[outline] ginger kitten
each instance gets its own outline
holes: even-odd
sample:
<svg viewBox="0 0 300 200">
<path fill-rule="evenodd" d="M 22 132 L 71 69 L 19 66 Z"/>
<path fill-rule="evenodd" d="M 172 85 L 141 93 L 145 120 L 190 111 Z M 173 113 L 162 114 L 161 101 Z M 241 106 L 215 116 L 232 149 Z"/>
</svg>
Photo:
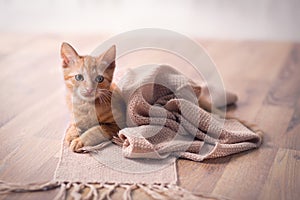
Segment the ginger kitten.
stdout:
<svg viewBox="0 0 300 200">
<path fill-rule="evenodd" d="M 63 64 L 62 64 L 65 83 L 67 90 L 67 100 L 68 106 L 72 114 L 72 122 L 67 129 L 66 140 L 73 152 L 81 152 L 81 148 L 85 146 L 93 146 L 110 139 L 117 134 L 119 128 L 114 119 L 111 107 L 111 101 L 112 93 L 115 87 L 112 82 L 115 64 L 116 49 L 114 45 L 105 52 L 97 57 L 87 56 L 80 56 L 70 44 L 63 43 L 61 47 L 61 56 L 63 60 Z"/>
</svg>

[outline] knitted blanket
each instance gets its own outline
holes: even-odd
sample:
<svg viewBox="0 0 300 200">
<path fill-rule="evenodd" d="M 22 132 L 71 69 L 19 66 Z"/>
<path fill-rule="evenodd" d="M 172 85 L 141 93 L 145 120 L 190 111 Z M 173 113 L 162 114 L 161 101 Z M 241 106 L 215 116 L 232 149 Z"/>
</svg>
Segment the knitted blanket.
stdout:
<svg viewBox="0 0 300 200">
<path fill-rule="evenodd" d="M 175 69 L 165 65 L 153 65 L 149 66 L 143 66 L 127 73 L 119 83 L 121 94 L 127 105 L 126 114 L 126 121 L 127 127 L 120 130 L 118 143 L 122 145 L 122 155 L 128 158 L 144 158 L 163 159 L 169 156 L 176 156 L 197 161 L 201 161 L 205 159 L 220 157 L 259 147 L 261 143 L 261 136 L 249 129 L 236 119 L 223 119 L 207 111 L 200 107 L 202 99 L 200 98 L 206 89 L 194 83 Z M 218 106 L 234 103 L 237 99 L 235 95 L 228 92 L 225 92 L 227 102 L 218 101 Z M 215 89 L 214 93 L 219 93 Z"/>
</svg>

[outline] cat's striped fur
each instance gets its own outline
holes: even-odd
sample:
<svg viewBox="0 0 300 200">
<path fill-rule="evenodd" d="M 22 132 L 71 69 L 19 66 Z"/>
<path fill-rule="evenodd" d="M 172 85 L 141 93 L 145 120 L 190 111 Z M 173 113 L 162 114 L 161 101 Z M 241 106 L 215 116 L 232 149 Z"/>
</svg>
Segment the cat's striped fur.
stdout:
<svg viewBox="0 0 300 200">
<path fill-rule="evenodd" d="M 116 48 L 113 46 L 105 52 L 97 57 L 87 56 L 80 56 L 70 44 L 63 43 L 61 47 L 61 56 L 63 60 L 63 64 L 62 64 L 65 83 L 67 90 L 67 103 L 72 115 L 72 122 L 67 130 L 66 139 L 72 150 L 76 152 L 80 152 L 83 146 L 92 146 L 112 138 L 120 130 L 114 119 L 111 107 L 111 97 L 114 86 L 112 82 L 115 65 Z"/>
</svg>

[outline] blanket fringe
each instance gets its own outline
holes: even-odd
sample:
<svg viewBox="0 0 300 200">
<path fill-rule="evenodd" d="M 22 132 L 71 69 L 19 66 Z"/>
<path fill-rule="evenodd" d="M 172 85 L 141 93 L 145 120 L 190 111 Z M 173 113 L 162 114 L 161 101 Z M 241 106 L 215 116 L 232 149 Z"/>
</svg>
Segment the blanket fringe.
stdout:
<svg viewBox="0 0 300 200">
<path fill-rule="evenodd" d="M 69 196 L 76 200 L 101 200 L 105 199 L 110 200 L 112 199 L 112 195 L 116 190 L 118 188 L 123 188 L 123 200 L 132 200 L 132 191 L 139 189 L 143 191 L 154 199 L 164 200 L 173 199 L 184 199 L 193 200 L 206 198 L 213 199 L 226 199 L 226 198 L 209 194 L 195 194 L 175 184 L 124 184 L 102 183 L 89 183 L 69 182 L 65 182 L 51 181 L 46 183 L 40 184 L 31 184 L 23 185 L 11 184 L 0 181 L 0 194 L 2 194 L 32 192 L 46 191 L 55 189 L 60 188 L 54 200 L 65 200 Z"/>
</svg>

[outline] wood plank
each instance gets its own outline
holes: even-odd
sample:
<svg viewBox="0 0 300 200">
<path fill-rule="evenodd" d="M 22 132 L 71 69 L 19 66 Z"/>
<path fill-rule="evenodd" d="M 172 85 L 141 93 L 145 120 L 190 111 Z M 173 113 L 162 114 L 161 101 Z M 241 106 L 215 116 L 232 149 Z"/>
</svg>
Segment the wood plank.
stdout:
<svg viewBox="0 0 300 200">
<path fill-rule="evenodd" d="M 299 123 L 300 125 L 300 78 L 299 80 L 300 72 L 300 45 L 296 43 L 293 48 L 289 55 L 289 57 L 286 61 L 278 75 L 276 81 L 272 85 L 264 102 L 265 106 L 272 105 L 281 106 L 283 109 L 285 106 L 285 110 L 282 109 L 282 112 L 274 113 L 269 113 L 269 116 L 275 116 L 282 119 L 277 122 L 284 124 L 281 128 L 287 130 L 279 134 L 272 134 L 272 143 L 279 147 L 300 150 L 299 134 L 296 133 L 300 130 Z M 288 126 L 285 125 L 287 121 L 289 121 Z M 291 111 L 293 112 L 291 117 Z M 263 117 L 271 118 L 267 116 Z"/>
<path fill-rule="evenodd" d="M 217 184 L 214 190 L 213 189 L 213 194 L 218 195 L 225 197 L 229 199 L 257 199 L 261 189 L 264 184 L 269 172 L 271 166 L 277 153 L 277 149 L 262 146 L 257 150 L 245 152 L 232 157 L 231 161 L 226 167 L 223 174 Z"/>
<path fill-rule="evenodd" d="M 43 199 L 44 200 L 53 200 L 56 195 L 58 191 L 58 189 L 50 191 L 47 191 L 47 195 L 45 195 L 45 192 L 41 192 L 23 193 L 12 193 L 4 196 L 3 194 L 2 198 L 0 195 L 0 199 L 7 200 L 32 200 L 34 199 L 39 200 Z"/>
<path fill-rule="evenodd" d="M 300 193 L 299 189 L 300 187 L 300 151 L 285 149 L 280 148 L 276 155 L 274 162 L 270 171 L 270 173 L 262 190 L 261 191 L 259 199 L 299 199 Z"/>
<path fill-rule="evenodd" d="M 4 67 L 1 68 L 1 76 L 0 74 L 1 80 L 9 75 L 13 76 L 15 73 L 19 73 L 22 70 L 34 69 L 38 67 L 42 67 L 46 62 L 43 62 L 46 60 L 47 56 L 49 53 L 55 53 L 59 51 L 59 46 L 57 46 L 56 40 L 52 38 L 44 37 L 40 38 L 36 38 L 34 41 L 15 52 L 4 58 L 0 60 L 0 64 Z M 58 49 L 54 52 L 53 51 L 53 49 Z M 28 72 L 27 70 L 27 74 L 29 74 Z M 59 54 L 56 55 L 59 56 Z"/>
<path fill-rule="evenodd" d="M 42 182 L 46 182 L 52 179 L 59 158 L 56 156 L 60 150 L 62 137 L 67 123 L 67 119 L 66 110 L 63 98 L 57 98 L 63 96 L 63 90 L 59 91 L 38 104 L 34 105 L 0 128 L 0 135 L 1 139 L 0 154 L 0 179 L 10 182 L 21 183 Z M 40 199 L 46 193 L 40 192 L 36 193 L 12 194 L 7 195 L 7 199 Z M 58 191 L 49 191 L 44 199 L 52 199 Z M 7 137 L 7 133 L 9 133 L 9 137 Z M 27 119 L 31 116 L 29 120 Z"/>
<path fill-rule="evenodd" d="M 53 40 L 41 39 L 24 48 L 8 58 L 0 60 L 1 65 L 10 66 L 1 69 L 1 77 L 4 83 L 0 88 L 3 93 L 0 97 L 2 103 L 0 107 L 0 112 L 3 113 L 0 118 L 0 124 L 2 125 L 9 121 L 25 109 L 51 94 L 56 88 L 60 87 L 62 79 L 55 75 L 59 73 L 57 66 L 55 71 L 55 62 L 53 63 L 55 52 L 51 53 L 55 44 Z M 42 47 L 49 46 L 43 51 L 36 51 Z M 44 62 L 49 59 L 51 61 Z"/>
<path fill-rule="evenodd" d="M 0 59 L 2 59 L 5 57 L 15 53 L 21 49 L 32 42 L 34 38 L 38 37 L 38 35 L 33 33 L 28 34 L 30 33 L 23 34 L 7 32 L 0 32 L 0 47 L 1 45 L 0 52 Z"/>
<path fill-rule="evenodd" d="M 30 144 L 30 139 L 37 137 L 48 139 L 61 140 L 64 130 L 67 124 L 68 117 L 66 108 L 63 96 L 63 90 L 60 90 L 42 101 L 38 104 L 36 104 L 31 107 L 0 128 L 0 138 L 1 142 L 0 151 L 0 157 L 2 161 L 8 155 L 21 145 L 27 140 Z M 48 124 L 53 124 L 53 127 L 48 126 Z M 9 137 L 6 135 L 9 134 Z"/>
<path fill-rule="evenodd" d="M 231 157 L 224 157 L 226 158 L 213 159 L 205 161 L 201 163 L 193 162 L 192 161 L 179 159 L 177 162 L 177 171 L 179 175 L 178 178 L 179 184 L 186 189 L 195 193 L 196 194 L 211 194 L 216 185 L 220 177 L 221 177 L 226 166 L 230 161 Z"/>
<path fill-rule="evenodd" d="M 41 167 L 50 160 L 57 151 L 59 151 L 60 145 L 59 141 L 43 139 L 39 139 L 31 138 L 30 141 L 26 141 L 22 144 L 20 146 L 14 156 L 7 159 L 5 163 L 1 168 L 1 180 L 14 183 L 18 182 L 25 183 L 47 181 L 52 180 L 54 170 L 48 170 L 41 178 L 37 172 L 42 169 Z M 53 168 L 56 165 L 52 165 Z M 55 160 L 56 162 L 59 160 Z"/>
<path fill-rule="evenodd" d="M 289 57 L 278 75 L 277 80 L 272 86 L 265 101 L 265 104 L 279 105 L 283 105 L 291 107 L 294 107 L 297 101 L 300 96 L 300 86 L 299 88 L 300 82 L 300 44 L 296 44 L 290 53 Z"/>
<path fill-rule="evenodd" d="M 258 114 L 256 120 L 255 118 L 255 122 L 258 126 L 258 127 L 264 131 L 264 138 L 263 142 L 266 146 L 274 148 L 285 147 L 286 145 L 286 141 L 288 141 L 292 135 L 288 135 L 287 136 L 286 131 L 292 118 L 294 111 L 294 109 L 289 107 L 281 106 L 267 105 L 263 105 Z"/>
<path fill-rule="evenodd" d="M 290 53 L 292 47 L 291 43 L 262 42 L 247 41 L 224 42 L 224 47 L 222 41 L 218 51 L 210 49 L 212 58 L 216 63 L 224 82 L 225 88 L 235 92 L 239 98 L 233 114 L 242 119 L 250 121 L 254 121 L 255 118 L 260 106 L 264 100 L 267 93 L 274 80 L 277 76 Z"/>
<path fill-rule="evenodd" d="M 285 141 L 285 132 L 288 126 L 289 122 L 293 115 L 293 109 L 285 107 L 266 105 L 262 105 L 255 119 L 255 121 L 260 128 L 265 132 L 263 145 L 258 151 L 260 154 L 256 157 L 256 152 L 250 154 L 242 157 L 238 161 L 234 162 L 233 160 L 227 165 L 221 178 L 213 192 L 215 194 L 222 195 L 228 198 L 239 199 L 256 199 L 260 192 L 260 188 L 265 184 L 264 181 L 266 178 L 274 158 L 277 151 L 277 144 L 281 144 L 284 139 Z M 258 178 L 255 174 L 259 174 Z M 270 117 L 275 116 L 277 117 Z"/>
<path fill-rule="evenodd" d="M 285 61 L 290 52 L 293 45 L 290 43 L 276 42 L 254 41 L 232 41 L 226 43 L 223 47 L 222 43 L 218 44 L 224 48 L 219 49 L 216 53 L 215 51 L 209 52 L 218 67 L 226 85 L 228 84 L 233 86 L 237 86 L 237 84 L 241 84 L 246 81 L 264 80 L 266 82 L 272 83 Z M 245 75 L 247 79 L 244 78 Z M 226 47 L 229 46 L 229 49 Z"/>
<path fill-rule="evenodd" d="M 284 142 L 283 140 L 281 146 L 287 148 L 296 150 L 300 150 L 300 133 L 299 135 L 300 129 L 300 98 L 299 98 L 295 105 L 294 112 L 292 118 L 289 123 L 289 125 L 285 134 Z"/>
</svg>

